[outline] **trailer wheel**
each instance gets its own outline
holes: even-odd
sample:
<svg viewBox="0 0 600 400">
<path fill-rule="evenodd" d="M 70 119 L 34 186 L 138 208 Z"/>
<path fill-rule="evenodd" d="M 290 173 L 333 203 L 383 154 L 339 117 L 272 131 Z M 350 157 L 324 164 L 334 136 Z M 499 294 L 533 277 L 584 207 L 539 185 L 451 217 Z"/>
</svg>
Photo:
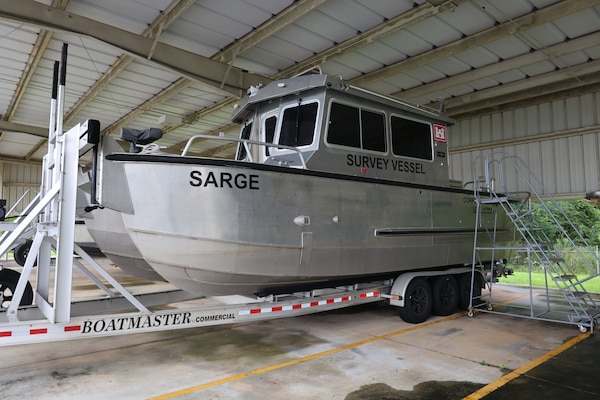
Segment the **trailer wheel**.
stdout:
<svg viewBox="0 0 600 400">
<path fill-rule="evenodd" d="M 13 296 L 15 291 L 21 274 L 19 272 L 9 269 L 2 269 L 0 272 L 0 309 L 7 309 L 12 301 Z M 33 289 L 28 281 L 20 303 L 20 305 L 31 305 L 33 302 Z"/>
<path fill-rule="evenodd" d="M 433 299 L 432 314 L 440 316 L 445 316 L 453 314 L 456 310 L 459 299 L 459 291 L 457 282 L 454 276 L 450 275 L 446 275 L 435 278 L 432 290 Z"/>
<path fill-rule="evenodd" d="M 14 259 L 20 266 L 24 266 L 30 249 L 32 244 L 32 240 L 27 240 L 26 242 L 19 245 L 13 250 Z"/>
<path fill-rule="evenodd" d="M 468 309 L 470 304 L 471 288 L 471 273 L 463 273 L 458 276 L 459 298 L 458 307 L 461 309 Z M 475 280 L 473 290 L 473 305 L 478 305 L 482 302 L 480 298 L 482 293 L 482 280 L 480 275 L 477 272 L 475 275 Z"/>
<path fill-rule="evenodd" d="M 425 321 L 430 315 L 432 307 L 432 292 L 429 283 L 423 278 L 414 278 L 409 284 L 406 290 L 406 297 L 404 307 L 399 307 L 398 313 L 403 320 L 410 323 L 420 323 Z"/>
</svg>

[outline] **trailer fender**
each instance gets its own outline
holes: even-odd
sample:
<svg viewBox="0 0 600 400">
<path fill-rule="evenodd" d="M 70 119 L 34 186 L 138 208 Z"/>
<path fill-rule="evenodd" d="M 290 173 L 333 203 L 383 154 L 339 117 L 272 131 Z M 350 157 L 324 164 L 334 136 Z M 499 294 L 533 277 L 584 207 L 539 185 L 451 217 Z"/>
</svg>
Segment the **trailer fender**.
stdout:
<svg viewBox="0 0 600 400">
<path fill-rule="evenodd" d="M 469 267 L 462 267 L 458 268 L 454 268 L 445 270 L 427 271 L 419 271 L 403 273 L 396 278 L 390 292 L 389 299 L 390 297 L 390 305 L 401 307 L 404 307 L 404 300 L 406 296 L 406 291 L 408 286 L 413 279 L 419 277 L 429 278 L 430 277 L 441 276 L 450 274 L 455 275 L 466 273 L 471 273 L 472 269 Z M 478 270 L 476 273 L 480 273 Z"/>
</svg>

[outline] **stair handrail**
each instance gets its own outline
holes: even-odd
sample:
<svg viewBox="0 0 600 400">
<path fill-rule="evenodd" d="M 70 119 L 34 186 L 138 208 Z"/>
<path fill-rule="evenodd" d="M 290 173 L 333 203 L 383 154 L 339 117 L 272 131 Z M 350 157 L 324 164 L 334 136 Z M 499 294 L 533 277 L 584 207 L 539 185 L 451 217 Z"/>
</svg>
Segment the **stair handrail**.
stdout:
<svg viewBox="0 0 600 400">
<path fill-rule="evenodd" d="M 27 189 L 22 195 L 9 210 L 6 215 L 10 218 L 10 215 L 16 208 L 25 198 L 30 192 L 35 192 L 36 194 L 34 198 L 30 202 L 14 220 L 14 227 L 19 223 L 30 213 L 32 208 L 39 202 L 40 198 L 40 192 L 34 189 Z M 11 232 L 12 231 L 7 230 L 0 235 L 0 245 L 7 239 Z M 24 236 L 25 238 L 31 236 L 34 224 L 32 224 L 29 230 L 25 231 Z"/>
<path fill-rule="evenodd" d="M 589 271 L 588 276 L 578 281 L 588 280 L 596 276 L 595 267 L 582 252 L 581 247 L 588 249 L 595 262 L 600 262 L 600 258 L 592 251 L 589 244 L 551 194 L 546 189 L 539 178 L 535 175 L 529 166 L 519 157 L 505 152 L 507 151 L 491 151 L 488 155 L 475 157 L 474 165 L 474 177 L 477 177 L 477 161 L 480 157 L 483 161 L 486 186 L 490 188 L 490 196 L 513 198 L 519 193 L 525 193 L 521 191 L 512 191 L 509 187 L 507 176 L 508 172 L 506 166 L 512 166 L 517 175 L 529 188 L 530 197 L 539 202 L 557 227 L 559 227 L 562 236 L 566 238 L 572 248 L 578 253 L 579 257 L 587 267 Z M 561 214 L 564 219 L 574 233 L 582 246 L 577 246 L 572 238 L 559 222 L 552 210 Z M 494 177 L 493 171 L 497 172 L 498 176 Z M 501 194 L 497 193 L 497 188 L 501 189 Z M 511 202 L 505 203 L 511 208 Z M 529 246 L 530 241 L 524 237 Z"/>
<path fill-rule="evenodd" d="M 6 218 L 10 218 L 11 217 L 11 213 L 25 200 L 26 196 L 33 192 L 34 193 L 35 193 L 33 202 L 34 201 L 36 201 L 36 198 L 39 192 L 38 190 L 31 188 L 25 191 L 14 204 L 7 212 L 6 214 Z"/>
</svg>

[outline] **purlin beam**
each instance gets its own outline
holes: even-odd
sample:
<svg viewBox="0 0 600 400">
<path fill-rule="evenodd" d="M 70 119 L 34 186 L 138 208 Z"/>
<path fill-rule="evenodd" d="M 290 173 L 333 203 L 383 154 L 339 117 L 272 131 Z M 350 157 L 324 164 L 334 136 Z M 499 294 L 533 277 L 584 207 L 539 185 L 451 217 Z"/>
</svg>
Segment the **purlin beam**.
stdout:
<svg viewBox="0 0 600 400">
<path fill-rule="evenodd" d="M 239 40 L 233 45 L 216 54 L 211 58 L 226 64 L 230 69 L 230 63 L 235 55 L 259 43 L 270 35 L 290 24 L 298 18 L 322 4 L 326 0 L 302 0 L 295 3 L 280 13 L 282 17 L 277 16 L 255 29 L 250 33 Z M 110 134 L 124 126 L 134 118 L 191 85 L 193 81 L 182 77 L 153 98 L 140 105 L 138 110 L 133 110 L 102 131 L 102 135 Z M 176 4 L 172 3 L 169 10 L 165 11 L 165 17 L 158 18 L 143 35 L 153 39 L 159 30 L 161 23 L 165 29 L 196 0 L 185 0 Z M 124 54 L 111 70 L 104 74 L 88 93 L 94 93 L 103 89 L 129 65 L 133 58 Z M 80 100 L 66 115 L 65 120 L 69 122 L 90 100 Z M 225 104 L 236 101 L 239 96 L 235 96 L 231 99 L 226 99 Z M 191 119 L 187 116 L 181 126 L 189 124 Z M 168 130 L 177 129 L 172 127 Z"/>
<path fill-rule="evenodd" d="M 286 8 L 282 13 L 282 17 L 266 22 L 238 41 L 233 45 L 211 57 L 215 60 L 219 59 L 225 62 L 230 62 L 229 57 L 240 52 L 242 48 L 245 50 L 257 44 L 278 30 L 283 28 L 324 2 L 326 0 L 301 0 Z M 102 90 L 130 64 L 133 58 L 127 55 L 123 55 L 111 70 L 107 71 L 91 88 L 86 96 L 72 107 L 65 117 L 65 122 L 69 121 L 92 100 L 96 93 Z M 154 21 L 152 25 L 143 35 L 154 39 L 157 30 L 162 22 L 163 29 L 184 12 L 195 0 L 182 0 L 171 4 L 161 17 Z M 173 88 L 178 87 L 180 91 L 194 82 L 183 77 L 165 90 L 166 94 L 161 93 L 158 97 L 163 101 L 177 93 Z M 133 110 L 103 131 L 103 134 L 108 134 L 125 125 L 133 118 L 141 113 L 140 111 Z M 156 98 L 138 106 L 144 112 L 157 104 Z M 189 124 L 191 120 L 197 120 L 197 116 L 185 119 L 183 125 Z M 227 104 L 237 100 L 237 95 L 232 98 L 224 100 Z M 23 126 L 22 131 L 28 133 L 32 133 Z M 0 17 L 2 14 L 2 7 L 0 3 Z M 229 64 L 224 65 L 229 69 Z M 264 83 L 268 83 L 266 77 Z M 220 88 L 223 83 L 219 83 Z"/>
<path fill-rule="evenodd" d="M 3 118 L 4 121 L 11 121 L 21 101 L 38 65 L 52 38 L 53 34 L 52 31 L 42 30 L 38 35 L 32 51 L 27 62 L 24 70 L 17 84 L 15 92 Z M 25 160 L 29 160 L 36 151 L 46 143 L 46 139 L 42 139 L 25 155 Z M 52 0 L 52 7 L 65 10 L 71 0 Z M 2 138 L 0 135 L 0 142 Z"/>
<path fill-rule="evenodd" d="M 404 72 L 413 70 L 437 61 L 486 44 L 507 36 L 516 34 L 550 22 L 562 17 L 582 11 L 599 4 L 600 0 L 565 0 L 508 21 L 504 23 L 439 47 L 424 53 L 419 54 L 399 62 L 353 79 L 350 83 L 361 86 L 365 86 L 374 81 L 379 81 Z"/>
<path fill-rule="evenodd" d="M 25 23 L 43 27 L 48 29 L 89 36 L 116 47 L 134 56 L 146 59 L 155 45 L 154 53 L 151 61 L 187 78 L 196 81 L 202 82 L 223 90 L 238 97 L 248 86 L 267 83 L 271 80 L 263 76 L 245 71 L 199 55 L 161 42 L 154 43 L 154 40 L 110 25 L 45 5 L 32 0 L 3 0 L 0 4 L 0 18 L 19 21 Z"/>
<path fill-rule="evenodd" d="M 536 104 L 544 103 L 575 96 L 580 96 L 587 93 L 595 93 L 600 91 L 600 72 L 593 72 L 569 77 L 562 79 L 551 75 L 560 74 L 564 77 L 565 72 L 561 70 L 557 72 L 548 74 L 548 77 L 541 77 L 539 85 L 534 88 L 521 88 L 520 90 L 515 86 L 515 91 L 511 93 L 505 93 L 494 96 L 493 88 L 484 93 L 486 91 L 477 92 L 488 97 L 462 105 L 450 105 L 447 110 L 448 114 L 454 118 L 461 119 L 471 118 L 478 115 L 494 113 L 511 109 L 526 107 Z M 547 82 L 541 78 L 548 79 Z"/>
<path fill-rule="evenodd" d="M 466 2 L 468 0 L 456 0 L 439 6 L 433 6 L 426 2 L 364 32 L 358 34 L 315 55 L 300 62 L 278 74 L 277 77 L 282 77 L 294 75 L 313 67 L 316 65 L 321 65 L 332 59 L 340 57 L 379 40 L 384 37 L 416 24 Z"/>
<path fill-rule="evenodd" d="M 519 80 L 453 98 L 446 103 L 446 107 L 456 115 L 474 111 L 478 109 L 523 100 L 527 98 L 555 92 L 570 88 L 596 83 L 599 75 L 600 65 L 600 59 L 572 66 L 543 74 L 533 76 L 525 80 Z"/>
<path fill-rule="evenodd" d="M 67 123 L 80 113 L 83 109 L 86 106 L 133 62 L 134 58 L 126 54 L 122 54 L 117 60 L 90 88 L 71 108 L 65 116 L 65 123 Z M 159 32 L 167 28 L 173 23 L 191 6 L 195 4 L 196 0 L 175 0 L 169 6 L 141 35 L 151 39 L 156 39 Z"/>
<path fill-rule="evenodd" d="M 510 58 L 472 70 L 435 81 L 406 90 L 392 94 L 394 96 L 400 96 L 404 99 L 408 100 L 427 95 L 427 94 L 442 91 L 446 89 L 495 75 L 510 70 L 530 65 L 547 60 L 549 58 L 556 58 L 592 47 L 595 47 L 600 41 L 600 31 L 569 40 L 521 55 Z"/>
<path fill-rule="evenodd" d="M 289 25 L 302 16 L 322 5 L 327 0 L 304 0 L 296 2 L 279 13 L 266 21 L 257 28 L 250 32 L 241 39 L 228 46 L 212 58 L 224 63 L 228 63 L 236 58 L 240 54 L 253 47 Z"/>
<path fill-rule="evenodd" d="M 52 38 L 53 34 L 51 31 L 46 30 L 42 30 L 39 34 L 22 75 L 17 85 L 17 89 L 9 106 L 4 116 L 4 121 L 10 121 L 14 115 L 19 104 L 24 94 L 26 88 L 31 80 L 36 69 Z M 53 0 L 51 6 L 61 10 L 65 10 L 71 0 Z"/>
<path fill-rule="evenodd" d="M 296 20 L 321 5 L 325 0 L 299 0 L 272 18 L 266 21 L 258 27 L 231 45 L 214 55 L 212 59 L 225 63 L 231 63 L 234 59 L 238 55 L 263 41 L 275 33 L 291 24 Z M 230 97 L 216 103 L 212 106 L 193 113 L 183 118 L 182 123 L 177 125 L 171 126 L 164 130 L 167 133 L 183 126 L 189 125 L 212 112 L 231 105 L 240 99 L 237 97 Z M 186 143 L 180 143 L 174 147 L 183 148 Z"/>
<path fill-rule="evenodd" d="M 291 76 L 323 63 L 333 58 L 338 57 L 374 42 L 385 36 L 391 34 L 456 6 L 468 0 L 456 0 L 452 3 L 436 7 L 425 3 L 397 16 L 383 24 L 361 33 L 341 43 L 335 45 L 312 57 L 306 59 L 278 73 L 275 78 Z M 180 126 L 192 123 L 216 110 L 232 105 L 238 99 L 230 98 L 222 101 L 209 108 L 205 108 L 187 116 Z M 258 34 L 254 32 L 224 50 L 222 54 L 228 54 L 232 57 L 249 48 L 244 42 L 250 40 L 254 46 L 259 42 L 253 36 Z M 293 16 L 292 21 L 311 11 L 323 2 L 302 6 L 299 1 L 284 11 L 288 15 Z M 173 148 L 183 148 L 187 143 L 183 142 L 170 147 Z M 272 35 L 276 31 L 271 27 L 263 27 Z M 221 61 L 227 62 L 227 58 L 220 55 L 215 56 Z M 269 36 L 259 34 L 263 40 Z M 167 128 L 173 131 L 177 126 Z M 279 29 L 287 26 L 282 24 Z M 261 25 L 257 30 L 263 29 Z M 290 21 L 288 16 L 285 21 Z"/>
</svg>

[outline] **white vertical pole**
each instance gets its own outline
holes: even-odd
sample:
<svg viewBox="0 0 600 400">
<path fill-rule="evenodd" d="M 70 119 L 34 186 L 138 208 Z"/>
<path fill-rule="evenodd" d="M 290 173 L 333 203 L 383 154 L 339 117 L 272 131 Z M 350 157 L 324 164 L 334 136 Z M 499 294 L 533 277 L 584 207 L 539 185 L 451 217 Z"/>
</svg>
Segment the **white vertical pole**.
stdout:
<svg viewBox="0 0 600 400">
<path fill-rule="evenodd" d="M 42 179 L 42 184 L 40 190 L 42 198 L 53 185 L 56 180 L 55 171 L 57 167 L 56 163 L 58 162 L 56 153 L 57 129 L 57 103 L 59 76 L 59 69 L 60 63 L 55 61 L 54 66 L 50 110 L 49 131 L 48 150 L 47 154 L 44 158 L 44 165 Z M 49 221 L 57 210 L 53 210 L 53 206 L 52 202 L 48 209 L 49 213 L 44 213 L 42 217 L 43 221 Z"/>
<path fill-rule="evenodd" d="M 54 171 L 57 167 L 58 169 L 55 150 L 57 137 L 56 127 L 57 113 L 57 101 L 59 77 L 59 70 L 60 62 L 54 61 L 52 89 L 51 95 L 47 154 L 43 157 L 42 180 L 40 190 L 40 197 L 43 198 L 54 187 Z M 36 282 L 36 296 L 40 296 L 49 303 L 50 283 L 51 253 L 50 244 L 47 240 L 43 240 L 37 255 L 38 259 L 38 268 L 36 268 L 37 277 Z M 52 199 L 45 208 L 45 212 L 41 213 L 38 222 L 49 222 L 57 210 L 53 210 L 57 202 Z M 53 316 L 46 315 L 48 319 L 53 319 Z M 31 251 L 31 256 L 36 256 Z M 45 235 L 49 234 L 45 231 Z"/>
<path fill-rule="evenodd" d="M 57 254 L 55 272 L 55 301 L 54 305 L 56 322 L 68 322 L 70 319 L 73 258 L 73 249 L 76 201 L 78 151 L 80 126 L 78 125 L 63 135 L 63 121 L 66 77 L 67 44 L 63 43 L 62 53 L 57 113 L 57 163 L 60 159 L 60 168 L 55 168 L 54 175 L 61 186 L 60 197 L 58 201 L 58 213 L 56 221 L 58 222 Z"/>
<path fill-rule="evenodd" d="M 55 290 L 55 322 L 66 322 L 70 321 L 72 279 L 75 224 L 78 162 L 79 156 L 78 152 L 80 124 L 79 124 L 64 134 L 63 163 L 64 169 L 61 184 L 61 201 L 59 207 L 59 221 L 57 245 Z"/>
</svg>

